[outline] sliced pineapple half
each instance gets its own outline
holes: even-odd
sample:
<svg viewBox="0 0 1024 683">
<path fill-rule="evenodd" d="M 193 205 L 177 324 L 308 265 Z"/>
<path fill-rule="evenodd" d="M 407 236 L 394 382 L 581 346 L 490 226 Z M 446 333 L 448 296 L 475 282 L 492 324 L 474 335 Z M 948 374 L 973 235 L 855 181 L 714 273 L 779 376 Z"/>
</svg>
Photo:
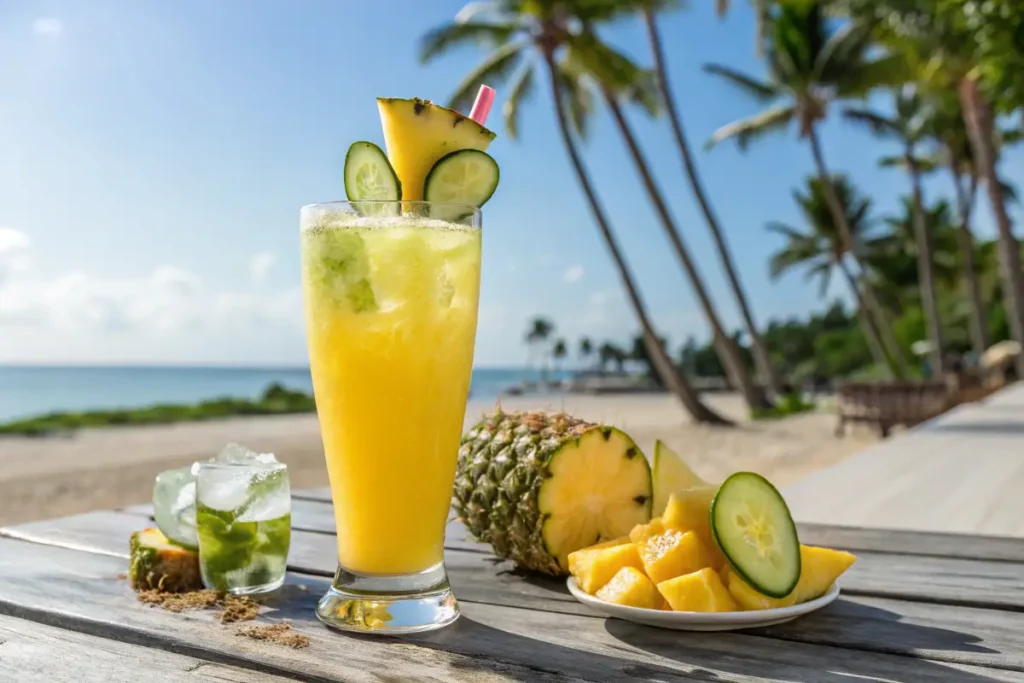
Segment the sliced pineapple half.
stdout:
<svg viewBox="0 0 1024 683">
<path fill-rule="evenodd" d="M 650 469 L 642 452 L 626 434 L 615 428 L 596 425 L 561 413 L 504 413 L 499 410 L 472 428 L 463 439 L 455 485 L 454 507 L 473 535 L 492 546 L 497 555 L 510 558 L 524 567 L 554 575 L 568 575 L 570 552 L 628 535 L 633 526 L 649 521 L 652 492 Z"/>
<path fill-rule="evenodd" d="M 389 160 L 401 183 L 403 201 L 422 200 L 424 196 L 424 186 L 427 175 L 436 162 L 449 153 L 466 149 L 485 151 L 497 135 L 493 132 L 458 112 L 422 99 L 378 98 L 377 102 Z"/>
</svg>

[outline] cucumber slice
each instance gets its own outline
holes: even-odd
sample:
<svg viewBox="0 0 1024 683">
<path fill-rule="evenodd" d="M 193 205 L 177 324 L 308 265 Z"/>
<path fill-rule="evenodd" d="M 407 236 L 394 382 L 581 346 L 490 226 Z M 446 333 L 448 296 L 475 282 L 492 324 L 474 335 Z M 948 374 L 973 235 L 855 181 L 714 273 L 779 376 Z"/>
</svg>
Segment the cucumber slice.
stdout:
<svg viewBox="0 0 1024 683">
<path fill-rule="evenodd" d="M 344 177 L 345 189 L 350 202 L 366 201 L 399 201 L 402 197 L 402 190 L 400 181 L 383 150 L 373 143 L 366 141 L 357 141 L 350 146 L 345 158 Z"/>
<path fill-rule="evenodd" d="M 481 208 L 493 195 L 498 185 L 500 174 L 496 161 L 486 153 L 478 150 L 465 149 L 449 153 L 436 162 L 426 176 L 424 187 L 424 200 L 431 202 L 451 202 Z M 453 207 L 433 207 L 431 212 L 434 217 L 450 220 L 456 220 L 467 215 L 467 211 Z M 441 214 L 452 214 L 447 216 Z"/>
<path fill-rule="evenodd" d="M 764 595 L 775 598 L 783 598 L 791 593 L 799 581 L 801 570 L 800 547 L 796 528 L 786 503 L 776 488 L 762 476 L 749 472 L 740 472 L 732 475 L 722 484 L 711 505 L 710 514 L 711 527 L 715 540 L 736 572 L 749 584 Z"/>
</svg>

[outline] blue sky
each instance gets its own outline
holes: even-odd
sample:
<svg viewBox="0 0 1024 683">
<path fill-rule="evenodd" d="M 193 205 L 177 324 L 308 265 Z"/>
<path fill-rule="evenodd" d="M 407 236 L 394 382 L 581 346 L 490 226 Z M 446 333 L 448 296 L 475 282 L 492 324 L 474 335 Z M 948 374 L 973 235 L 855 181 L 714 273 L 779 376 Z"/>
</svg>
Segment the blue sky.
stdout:
<svg viewBox="0 0 1024 683">
<path fill-rule="evenodd" d="M 297 209 L 305 203 L 343 198 L 341 164 L 347 144 L 358 139 L 381 141 L 375 96 L 418 96 L 443 101 L 481 53 L 469 49 L 422 68 L 415 57 L 420 34 L 455 15 L 462 1 L 381 0 L 368 2 L 250 0 L 246 2 L 89 0 L 8 0 L 0 5 L 0 362 L 85 363 L 304 363 L 305 355 L 299 287 Z M 545 313 L 573 343 L 581 335 L 625 341 L 636 327 L 558 140 L 546 91 L 541 87 L 523 117 L 521 141 L 499 137 L 490 150 L 502 166 L 502 185 L 485 210 L 484 276 L 476 360 L 483 365 L 516 365 L 526 358 L 521 336 L 530 316 Z M 791 191 L 812 168 L 808 148 L 791 136 L 777 136 L 742 154 L 729 144 L 697 156 L 759 318 L 805 313 L 825 303 L 798 275 L 770 282 L 766 259 L 779 242 L 762 227 L 769 220 L 797 221 Z M 676 345 L 707 330 L 607 116 L 597 115 L 584 154 L 657 323 Z M 695 149 L 721 124 L 756 111 L 758 106 L 701 71 L 701 63 L 715 61 L 760 74 L 752 47 L 752 18 L 743 3 L 726 22 L 713 17 L 709 0 L 663 20 L 673 85 Z M 728 324 L 738 323 L 703 224 L 682 175 L 666 124 L 632 116 L 658 178 Z M 834 170 L 848 172 L 884 214 L 907 184 L 898 172 L 877 170 L 875 161 L 891 150 L 855 128 L 829 124 L 824 131 L 825 152 Z M 626 23 L 607 32 L 608 41 L 646 62 L 645 38 L 638 25 Z M 1003 173 L 1019 182 L 1024 159 L 1018 151 L 1007 157 Z M 992 234 L 986 205 L 977 212 L 979 232 Z M 928 185 L 932 198 L 949 190 L 943 178 Z"/>
</svg>

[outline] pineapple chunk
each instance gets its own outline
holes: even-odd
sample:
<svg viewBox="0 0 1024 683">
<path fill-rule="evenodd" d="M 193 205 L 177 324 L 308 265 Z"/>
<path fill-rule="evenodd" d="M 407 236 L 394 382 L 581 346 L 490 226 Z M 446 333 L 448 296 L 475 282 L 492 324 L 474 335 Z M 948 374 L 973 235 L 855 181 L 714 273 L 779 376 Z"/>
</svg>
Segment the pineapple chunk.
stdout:
<svg viewBox="0 0 1024 683">
<path fill-rule="evenodd" d="M 728 566 L 722 570 L 720 575 L 729 592 L 743 610 L 758 610 L 779 608 L 793 606 L 797 601 L 797 593 L 796 589 L 784 598 L 773 598 L 764 595 L 752 587 L 741 577 Z"/>
<path fill-rule="evenodd" d="M 715 570 L 709 567 L 656 584 L 658 589 L 674 611 L 709 612 L 722 612 L 739 611 L 739 607 L 722 582 Z"/>
<path fill-rule="evenodd" d="M 710 505 L 717 492 L 717 486 L 702 486 L 670 495 L 661 520 L 666 528 L 696 532 L 713 559 L 709 565 L 717 569 L 727 565 L 728 561 L 719 548 L 713 536 L 710 525 Z"/>
<path fill-rule="evenodd" d="M 631 567 L 639 570 L 643 568 L 636 546 L 631 543 L 606 548 L 580 550 L 569 554 L 568 562 L 570 571 L 581 590 L 592 595 L 605 586 L 622 568 Z"/>
<path fill-rule="evenodd" d="M 449 153 L 465 149 L 485 151 L 496 136 L 493 132 L 458 112 L 434 104 L 429 101 L 419 99 L 377 98 L 378 106 L 389 160 L 402 185 L 402 200 L 422 200 L 426 176 L 437 161 Z"/>
<path fill-rule="evenodd" d="M 630 541 L 639 545 L 644 543 L 647 539 L 665 532 L 665 526 L 660 518 L 655 518 L 644 524 L 638 524 L 630 531 L 629 536 Z"/>
<path fill-rule="evenodd" d="M 656 584 L 675 577 L 693 572 L 710 565 L 711 559 L 698 536 L 693 532 L 683 532 L 670 529 L 656 536 L 651 537 L 638 547 L 645 572 Z"/>
<path fill-rule="evenodd" d="M 856 557 L 848 552 L 813 546 L 800 545 L 801 559 L 801 575 L 798 583 L 794 591 L 796 595 L 796 602 L 804 602 L 815 599 L 825 594 L 833 584 L 855 561 Z"/>
<path fill-rule="evenodd" d="M 596 593 L 596 597 L 607 602 L 633 607 L 649 609 L 660 609 L 663 603 L 662 597 L 650 579 L 639 570 L 633 567 L 624 567 L 618 571 L 612 579 Z"/>
<path fill-rule="evenodd" d="M 618 538 L 598 543 L 585 549 L 588 550 L 595 550 L 609 548 L 627 544 L 631 542 L 629 536 L 623 536 Z"/>
</svg>

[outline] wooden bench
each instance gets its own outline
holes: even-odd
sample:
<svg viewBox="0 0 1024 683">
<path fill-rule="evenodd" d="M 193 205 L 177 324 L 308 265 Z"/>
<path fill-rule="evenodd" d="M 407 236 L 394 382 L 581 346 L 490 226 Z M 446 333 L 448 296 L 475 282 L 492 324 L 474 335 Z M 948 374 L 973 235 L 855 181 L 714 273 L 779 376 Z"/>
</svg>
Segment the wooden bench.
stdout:
<svg viewBox="0 0 1024 683">
<path fill-rule="evenodd" d="M 901 425 L 910 427 L 935 417 L 952 407 L 956 403 L 947 381 L 928 381 L 914 382 L 899 381 L 895 382 L 848 382 L 840 386 L 837 397 L 837 407 L 838 421 L 835 436 L 844 436 L 847 423 L 867 423 L 876 427 L 883 438 L 888 436 L 893 426 Z"/>
</svg>

